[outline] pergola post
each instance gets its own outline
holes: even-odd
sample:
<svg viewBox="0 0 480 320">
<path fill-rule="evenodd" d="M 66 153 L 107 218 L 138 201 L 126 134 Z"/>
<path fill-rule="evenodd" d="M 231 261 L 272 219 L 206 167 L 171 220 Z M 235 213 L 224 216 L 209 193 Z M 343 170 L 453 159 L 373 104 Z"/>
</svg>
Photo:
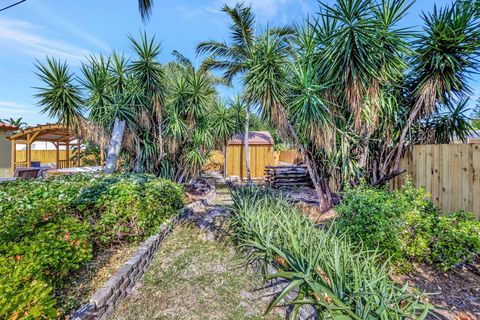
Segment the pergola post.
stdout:
<svg viewBox="0 0 480 320">
<path fill-rule="evenodd" d="M 65 151 L 66 157 L 66 168 L 69 168 L 70 166 L 70 152 L 69 147 L 70 149 L 70 144 L 68 140 L 66 142 L 66 153 Z"/>
<path fill-rule="evenodd" d="M 56 169 L 59 169 L 60 164 L 60 160 L 59 143 L 57 142 L 53 142 L 54 145 L 56 149 Z"/>
<path fill-rule="evenodd" d="M 103 168 L 105 161 L 105 155 L 103 141 L 100 145 L 100 166 L 102 166 Z"/>
<path fill-rule="evenodd" d="M 77 138 L 77 167 L 80 167 L 80 157 L 81 145 L 80 140 L 81 139 Z"/>
<path fill-rule="evenodd" d="M 14 141 L 11 141 L 11 165 L 12 177 L 15 172 L 15 165 L 17 161 L 16 154 L 16 140 L 12 140 Z"/>
<path fill-rule="evenodd" d="M 31 167 L 31 135 L 29 134 L 27 134 L 26 145 L 26 153 L 27 167 Z"/>
</svg>

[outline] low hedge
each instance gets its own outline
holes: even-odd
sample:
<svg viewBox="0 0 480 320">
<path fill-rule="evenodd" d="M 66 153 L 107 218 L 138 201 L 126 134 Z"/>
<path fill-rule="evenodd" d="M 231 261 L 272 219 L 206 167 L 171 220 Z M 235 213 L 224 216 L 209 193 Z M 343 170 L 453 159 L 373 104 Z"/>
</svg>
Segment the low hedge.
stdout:
<svg viewBox="0 0 480 320">
<path fill-rule="evenodd" d="M 177 215 L 184 204 L 182 187 L 170 181 L 159 179 L 149 175 L 131 175 L 105 176 L 77 175 L 42 180 L 9 182 L 0 184 L 0 319 L 24 319 L 57 318 L 60 314 L 54 295 L 55 290 L 61 287 L 69 273 L 80 268 L 93 258 L 94 253 L 108 246 L 124 242 L 140 241 L 157 232 L 160 226 L 167 218 Z"/>
<path fill-rule="evenodd" d="M 470 262 L 480 253 L 480 221 L 476 220 L 473 214 L 460 211 L 442 215 L 439 209 L 432 204 L 426 191 L 422 188 L 416 188 L 408 181 L 400 190 L 390 192 L 386 189 L 374 188 L 364 184 L 354 188 L 348 186 L 342 195 L 342 201 L 336 208 L 338 215 L 336 225 L 340 231 L 345 233 L 353 239 L 371 249 L 379 248 L 385 256 L 390 257 L 401 270 L 408 271 L 413 261 L 435 263 L 440 269 L 447 270 L 458 264 Z"/>
</svg>

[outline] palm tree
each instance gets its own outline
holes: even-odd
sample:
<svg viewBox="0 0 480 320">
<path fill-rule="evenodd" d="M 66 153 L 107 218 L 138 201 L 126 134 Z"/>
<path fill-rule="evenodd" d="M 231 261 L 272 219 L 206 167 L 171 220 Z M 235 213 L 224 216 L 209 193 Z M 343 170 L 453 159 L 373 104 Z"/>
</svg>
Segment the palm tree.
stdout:
<svg viewBox="0 0 480 320">
<path fill-rule="evenodd" d="M 28 125 L 23 119 L 22 117 L 15 119 L 11 117 L 10 118 L 6 119 L 8 118 L 3 119 L 2 122 L 18 127 L 19 129 L 23 129 L 27 127 Z"/>
<path fill-rule="evenodd" d="M 414 75 L 413 90 L 411 99 L 413 103 L 400 137 L 394 164 L 394 170 L 398 171 L 401 157 L 407 140 L 407 135 L 414 122 L 420 119 L 428 117 L 436 111 L 439 104 L 444 104 L 454 96 L 461 98 L 471 92 L 467 82 L 469 75 L 473 73 L 478 66 L 478 58 L 480 54 L 480 22 L 475 11 L 459 1 L 448 7 L 439 10 L 435 5 L 432 13 L 422 15 L 425 25 L 423 33 L 419 35 L 415 43 L 415 54 L 412 60 L 412 67 Z"/>
<path fill-rule="evenodd" d="M 131 72 L 137 80 L 140 87 L 147 102 L 147 112 L 151 120 L 149 124 L 157 129 L 153 136 L 154 143 L 158 143 L 159 149 L 159 153 L 158 162 L 164 157 L 164 147 L 162 127 L 163 119 L 163 106 L 165 98 L 165 86 L 164 71 L 162 66 L 158 60 L 159 55 L 161 51 L 160 44 L 156 42 L 155 37 L 148 39 L 146 33 L 143 33 L 140 38 L 140 41 L 136 41 L 133 37 L 129 36 L 133 49 L 137 56 L 131 63 L 129 67 L 129 72 Z"/>
<path fill-rule="evenodd" d="M 227 84 L 231 84 L 234 77 L 246 71 L 246 62 L 252 51 L 252 47 L 255 37 L 255 18 L 250 6 L 246 6 L 242 3 L 237 3 L 234 8 L 227 5 L 223 6 L 222 11 L 226 13 L 232 21 L 230 28 L 230 37 L 231 43 L 210 40 L 212 41 L 201 42 L 197 47 L 197 54 L 208 54 L 210 55 L 204 62 L 202 67 L 213 70 L 224 70 L 223 77 Z M 247 174 L 247 183 L 251 182 L 249 150 L 249 127 L 250 107 L 247 103 L 244 131 L 244 139 L 245 159 Z"/>
<path fill-rule="evenodd" d="M 153 8 L 153 4 L 154 6 L 153 0 L 138 0 L 139 11 L 142 19 L 144 22 L 148 21 L 151 15 Z"/>
<path fill-rule="evenodd" d="M 236 109 L 227 109 L 222 102 L 218 101 L 215 105 L 215 107 L 212 120 L 214 124 L 214 131 L 217 138 L 222 141 L 222 146 L 224 159 L 224 163 L 223 174 L 225 178 L 227 174 L 226 168 L 227 162 L 226 153 L 227 155 L 227 144 L 228 140 L 236 133 L 236 127 L 235 118 L 233 113 Z"/>
<path fill-rule="evenodd" d="M 52 118 L 57 118 L 59 122 L 71 128 L 78 129 L 80 124 L 84 118 L 83 115 L 83 101 L 81 97 L 81 91 L 79 86 L 74 83 L 75 76 L 70 70 L 66 62 L 61 62 L 53 58 L 47 58 L 46 64 L 37 61 L 37 70 L 36 74 L 45 86 L 36 88 L 39 92 L 34 96 L 39 99 L 39 105 L 43 106 L 42 113 L 47 113 Z"/>
<path fill-rule="evenodd" d="M 308 131 L 307 127 L 313 126 L 326 129 L 328 125 L 328 115 L 323 114 L 323 106 L 319 111 L 318 116 L 309 112 L 309 108 L 316 108 L 316 105 L 311 106 L 309 97 L 297 97 L 290 101 L 293 96 L 289 93 L 291 89 L 289 69 L 290 61 L 290 47 L 285 38 L 277 33 L 267 30 L 261 37 L 256 40 L 252 53 L 246 63 L 248 70 L 244 77 L 245 95 L 247 101 L 259 106 L 262 116 L 274 124 L 284 137 L 290 137 L 301 152 L 305 159 L 308 171 L 318 196 L 320 209 L 324 211 L 332 207 L 332 197 L 328 184 L 328 180 L 319 176 L 319 169 L 314 156 L 306 146 L 304 136 L 298 135 L 297 129 Z M 299 114 L 294 112 L 296 118 L 292 118 L 292 114 L 288 111 L 289 101 L 301 108 L 305 107 L 306 117 L 315 116 L 308 121 L 320 120 L 317 122 L 310 122 L 302 129 L 303 123 L 296 123 L 292 121 L 298 120 Z M 307 88 L 301 88 L 301 92 L 308 95 L 314 92 L 307 82 Z M 301 85 L 305 85 L 302 80 Z"/>
<path fill-rule="evenodd" d="M 131 37 L 134 58 L 128 58 L 123 54 L 114 53 L 110 56 L 89 57 L 82 67 L 80 77 L 70 72 L 66 63 L 60 63 L 53 59 L 47 59 L 47 64 L 38 64 L 39 78 L 47 84 L 37 95 L 44 110 L 61 122 L 74 128 L 100 147 L 100 153 L 108 143 L 108 153 L 105 172 L 113 173 L 120 158 L 124 169 L 131 171 L 152 173 L 184 182 L 199 175 L 213 146 L 226 138 L 218 138 L 215 132 L 214 118 L 217 95 L 215 87 L 218 83 L 218 79 L 205 69 L 195 69 L 185 57 L 182 62 L 172 62 L 164 66 L 158 62 L 160 47 L 154 39 L 142 34 L 138 42 Z M 219 137 L 226 133 L 217 132 Z M 181 55 L 177 53 L 177 61 Z"/>
</svg>

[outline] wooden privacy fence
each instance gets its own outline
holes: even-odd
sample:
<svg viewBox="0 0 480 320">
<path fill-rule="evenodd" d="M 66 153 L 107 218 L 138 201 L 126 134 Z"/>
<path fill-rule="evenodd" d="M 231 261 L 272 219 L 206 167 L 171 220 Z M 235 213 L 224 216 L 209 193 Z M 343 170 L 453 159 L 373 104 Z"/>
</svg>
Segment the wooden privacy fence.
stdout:
<svg viewBox="0 0 480 320">
<path fill-rule="evenodd" d="M 56 159 L 56 150 L 32 150 L 31 153 L 32 161 L 39 161 L 43 164 L 50 163 L 55 163 Z M 16 150 L 17 158 L 20 161 L 26 161 L 26 151 L 24 150 Z M 60 152 L 60 157 L 61 159 L 65 159 L 65 157 L 64 152 Z"/>
<path fill-rule="evenodd" d="M 480 219 L 480 144 L 449 144 L 447 145 L 417 145 L 413 147 L 412 151 L 406 154 L 402 160 L 400 167 L 407 170 L 406 174 L 392 180 L 392 188 L 397 189 L 403 185 L 406 177 L 410 176 L 415 186 L 423 186 L 431 194 L 433 202 L 445 212 L 461 210 L 472 212 Z"/>
<path fill-rule="evenodd" d="M 263 178 L 265 174 L 264 170 L 266 166 L 273 165 L 273 146 L 262 146 L 254 145 L 249 147 L 250 169 L 252 179 L 253 178 Z M 247 176 L 245 158 L 244 147 L 241 145 L 234 145 L 227 148 L 227 163 L 226 172 L 228 177 L 235 176 L 239 177 L 243 179 Z"/>
<path fill-rule="evenodd" d="M 279 156 L 278 158 L 280 162 L 288 163 L 291 164 L 295 164 L 300 155 L 300 153 L 296 150 L 281 150 L 283 151 L 278 151 Z"/>
</svg>

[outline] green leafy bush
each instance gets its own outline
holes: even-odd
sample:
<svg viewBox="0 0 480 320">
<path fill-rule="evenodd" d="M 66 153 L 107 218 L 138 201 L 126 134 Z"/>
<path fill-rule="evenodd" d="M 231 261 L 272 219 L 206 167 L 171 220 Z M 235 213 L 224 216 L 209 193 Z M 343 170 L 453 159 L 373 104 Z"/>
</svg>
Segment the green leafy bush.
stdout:
<svg viewBox="0 0 480 320">
<path fill-rule="evenodd" d="M 58 316 L 53 293 L 55 289 L 61 286 L 70 272 L 81 268 L 84 263 L 92 259 L 94 253 L 113 243 L 138 241 L 158 231 L 161 224 L 178 213 L 183 204 L 183 188 L 171 181 L 159 179 L 149 175 L 119 175 L 107 176 L 75 175 L 44 180 L 27 181 L 23 180 L 0 184 L 0 318 L 35 319 L 42 317 L 54 318 Z"/>
<path fill-rule="evenodd" d="M 470 261 L 480 250 L 480 235 L 479 230 L 480 224 L 471 214 L 461 213 L 448 214 L 443 217 L 438 210 L 429 200 L 429 194 L 422 188 L 416 188 L 408 181 L 401 189 L 393 192 L 383 189 L 378 189 L 362 184 L 355 188 L 347 187 L 342 196 L 341 204 L 336 207 L 338 217 L 335 224 L 341 232 L 345 233 L 354 241 L 363 243 L 367 248 L 380 250 L 385 255 L 391 258 L 400 269 L 408 270 L 412 261 L 436 262 L 443 269 L 448 269 L 458 263 Z"/>
<path fill-rule="evenodd" d="M 459 211 L 440 217 L 433 236 L 434 238 L 432 246 L 432 260 L 437 262 L 443 269 L 447 269 L 456 264 L 464 262 L 471 262 L 474 257 L 480 253 L 480 223 L 473 214 Z"/>
<path fill-rule="evenodd" d="M 231 189 L 234 202 L 234 213 L 232 217 L 232 226 L 234 238 L 252 261 L 273 263 L 279 271 L 275 274 L 267 275 L 267 279 L 276 278 L 284 278 L 290 280 L 290 284 L 283 291 L 271 304 L 267 311 L 272 310 L 286 295 L 294 290 L 298 292 L 296 299 L 286 302 L 293 305 L 293 320 L 302 304 L 311 304 L 315 306 L 320 319 L 424 319 L 428 312 L 428 306 L 421 303 L 419 297 L 408 291 L 406 286 L 401 287 L 388 279 L 389 263 L 381 263 L 378 252 L 366 250 L 361 246 L 352 243 L 345 237 L 338 234 L 332 229 L 325 230 L 316 228 L 303 214 L 289 204 L 287 200 L 273 196 L 270 191 L 253 187 L 243 187 L 238 189 Z"/>
</svg>

